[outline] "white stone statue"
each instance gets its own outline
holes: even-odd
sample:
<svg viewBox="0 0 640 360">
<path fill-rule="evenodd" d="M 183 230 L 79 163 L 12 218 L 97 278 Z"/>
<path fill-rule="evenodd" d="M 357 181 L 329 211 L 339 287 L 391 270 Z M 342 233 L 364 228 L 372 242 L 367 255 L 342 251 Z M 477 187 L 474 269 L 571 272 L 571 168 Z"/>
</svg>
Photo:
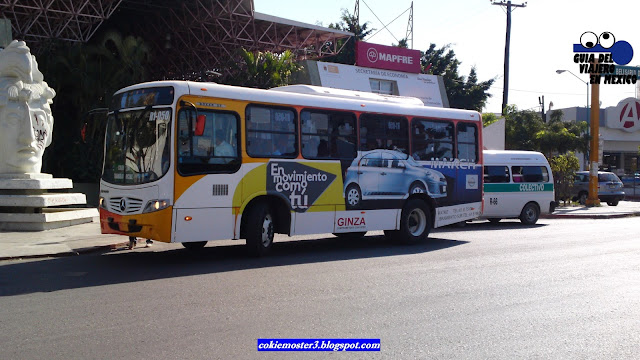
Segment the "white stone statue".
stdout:
<svg viewBox="0 0 640 360">
<path fill-rule="evenodd" d="M 55 93 L 43 80 L 43 75 L 39 70 L 35 57 L 30 54 L 30 50 L 24 42 L 13 40 L 10 45 L 0 52 L 0 174 L 13 174 L 40 173 L 42 165 L 42 158 L 45 148 L 51 144 L 53 124 L 53 119 L 50 106 Z"/>
</svg>

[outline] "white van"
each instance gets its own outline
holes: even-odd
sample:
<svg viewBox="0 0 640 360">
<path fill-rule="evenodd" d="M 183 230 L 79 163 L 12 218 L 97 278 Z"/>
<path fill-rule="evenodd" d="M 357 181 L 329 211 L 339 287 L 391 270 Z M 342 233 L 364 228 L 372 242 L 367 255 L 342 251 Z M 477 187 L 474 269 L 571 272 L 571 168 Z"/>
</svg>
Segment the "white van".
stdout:
<svg viewBox="0 0 640 360">
<path fill-rule="evenodd" d="M 484 201 L 483 212 L 481 217 L 495 223 L 504 218 L 519 218 L 522 223 L 529 225 L 536 223 L 541 213 L 548 214 L 554 211 L 555 207 L 554 194 L 554 183 L 552 173 L 548 162 L 543 153 L 528 151 L 483 150 L 484 162 Z"/>
</svg>

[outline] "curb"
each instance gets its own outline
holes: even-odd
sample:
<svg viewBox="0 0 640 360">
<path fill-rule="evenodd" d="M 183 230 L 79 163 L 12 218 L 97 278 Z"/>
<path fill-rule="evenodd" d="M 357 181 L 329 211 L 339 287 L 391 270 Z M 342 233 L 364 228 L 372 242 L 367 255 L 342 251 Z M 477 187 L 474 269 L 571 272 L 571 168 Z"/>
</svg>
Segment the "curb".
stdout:
<svg viewBox="0 0 640 360">
<path fill-rule="evenodd" d="M 620 218 L 640 216 L 640 212 L 633 212 L 635 213 L 612 214 L 595 214 L 591 215 L 587 214 L 586 215 L 572 214 L 556 214 L 540 215 L 540 218 L 556 219 L 561 218 L 574 218 L 597 219 L 605 219 Z"/>
</svg>

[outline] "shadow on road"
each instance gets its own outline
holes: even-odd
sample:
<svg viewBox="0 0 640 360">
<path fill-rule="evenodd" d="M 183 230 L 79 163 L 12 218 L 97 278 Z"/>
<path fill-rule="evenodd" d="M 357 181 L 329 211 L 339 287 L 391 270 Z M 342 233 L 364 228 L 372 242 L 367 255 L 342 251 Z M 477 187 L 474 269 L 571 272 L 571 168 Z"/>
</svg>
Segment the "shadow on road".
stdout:
<svg viewBox="0 0 640 360">
<path fill-rule="evenodd" d="M 221 246 L 207 247 L 196 253 L 181 249 L 176 249 L 159 252 L 147 251 L 115 251 L 107 253 L 49 259 L 16 263 L 0 264 L 0 296 L 12 296 L 40 292 L 50 292 L 62 290 L 197 275 L 269 267 L 404 255 L 424 253 L 448 248 L 466 243 L 462 241 L 457 241 L 431 237 L 426 242 L 411 246 L 403 246 L 390 243 L 382 236 L 368 236 L 362 239 L 347 241 L 332 237 L 314 240 L 297 240 L 274 243 L 270 255 L 263 258 L 248 258 L 243 245 Z"/>
<path fill-rule="evenodd" d="M 527 225 L 523 224 L 518 220 L 508 219 L 504 219 L 495 224 L 488 221 L 481 220 L 469 222 L 462 226 L 456 224 L 456 225 L 445 226 L 434 230 L 431 235 L 453 231 L 461 231 L 492 230 L 506 230 L 529 229 L 534 229 L 548 226 L 548 224 L 537 223 L 532 225 Z"/>
</svg>

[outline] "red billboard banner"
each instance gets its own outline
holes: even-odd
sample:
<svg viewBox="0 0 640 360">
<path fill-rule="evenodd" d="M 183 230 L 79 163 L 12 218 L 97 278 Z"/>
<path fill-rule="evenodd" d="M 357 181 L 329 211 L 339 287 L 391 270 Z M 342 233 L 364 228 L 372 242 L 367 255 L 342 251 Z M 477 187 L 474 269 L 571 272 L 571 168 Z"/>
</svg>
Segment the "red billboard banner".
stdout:
<svg viewBox="0 0 640 360">
<path fill-rule="evenodd" d="M 420 63 L 420 51 L 403 48 L 368 43 L 360 41 L 356 43 L 356 66 L 399 71 L 414 73 L 420 73 L 421 68 Z"/>
</svg>

